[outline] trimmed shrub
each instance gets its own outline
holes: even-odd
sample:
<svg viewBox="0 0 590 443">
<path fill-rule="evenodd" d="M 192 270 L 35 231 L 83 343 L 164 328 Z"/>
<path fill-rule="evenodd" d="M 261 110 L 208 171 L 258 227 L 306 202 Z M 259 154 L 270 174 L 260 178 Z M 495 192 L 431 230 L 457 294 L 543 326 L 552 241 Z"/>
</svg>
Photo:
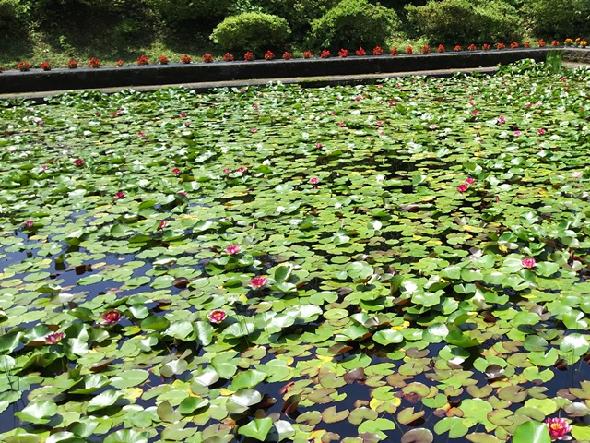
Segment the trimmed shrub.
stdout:
<svg viewBox="0 0 590 443">
<path fill-rule="evenodd" d="M 399 21 L 394 10 L 378 5 L 372 5 L 366 0 L 342 0 L 339 4 L 332 8 L 322 17 L 312 22 L 312 39 L 315 44 L 321 47 L 330 47 L 336 49 L 343 47 L 371 47 L 384 42 L 399 25 Z"/>
<path fill-rule="evenodd" d="M 233 0 L 146 0 L 148 5 L 161 17 L 170 22 L 178 22 L 195 20 L 200 19 L 218 19 L 227 15 L 234 2 Z"/>
<path fill-rule="evenodd" d="M 338 4 L 340 0 L 259 0 L 255 3 L 260 6 L 267 12 L 282 17 L 286 18 L 289 23 L 290 27 L 294 34 L 301 36 L 310 31 L 312 20 L 322 17 L 328 10 Z"/>
<path fill-rule="evenodd" d="M 288 40 L 290 33 L 290 29 L 287 20 L 273 15 L 257 12 L 247 12 L 234 16 L 228 17 L 218 24 L 211 35 L 210 39 L 225 49 L 236 50 L 251 50 L 256 51 L 282 47 L 284 43 Z"/>
<path fill-rule="evenodd" d="M 16 30 L 17 24 L 19 23 L 21 16 L 21 10 L 19 7 L 19 0 L 0 0 L 0 31 L 6 32 Z"/>
<path fill-rule="evenodd" d="M 590 0 L 528 0 L 524 8 L 525 15 L 529 20 L 529 25 L 532 31 L 538 35 L 561 38 L 574 37 L 590 33 Z"/>
<path fill-rule="evenodd" d="M 444 42 L 453 43 L 459 41 L 483 41 L 512 40 L 520 38 L 518 31 L 520 27 L 519 18 L 515 8 L 502 0 L 482 0 L 478 1 L 468 0 L 445 0 L 439 1 L 431 0 L 424 6 L 407 6 L 408 20 L 423 34 L 433 42 Z"/>
</svg>

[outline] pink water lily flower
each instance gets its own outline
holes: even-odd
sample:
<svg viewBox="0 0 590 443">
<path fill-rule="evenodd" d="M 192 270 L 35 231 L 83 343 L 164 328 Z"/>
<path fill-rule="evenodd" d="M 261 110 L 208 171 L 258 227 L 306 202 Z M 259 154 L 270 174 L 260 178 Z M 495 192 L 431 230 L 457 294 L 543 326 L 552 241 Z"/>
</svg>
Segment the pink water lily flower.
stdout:
<svg viewBox="0 0 590 443">
<path fill-rule="evenodd" d="M 462 184 L 457 186 L 457 191 L 461 193 L 465 193 L 468 189 L 468 185 L 466 184 Z"/>
<path fill-rule="evenodd" d="M 26 229 L 30 229 L 33 228 L 34 223 L 33 220 L 27 220 L 23 223 L 23 227 Z"/>
<path fill-rule="evenodd" d="M 74 163 L 76 167 L 83 167 L 85 165 L 85 161 L 83 159 L 79 158 L 75 160 Z"/>
<path fill-rule="evenodd" d="M 176 167 L 171 169 L 172 174 L 173 174 L 177 176 L 181 174 L 182 174 L 182 172 L 180 168 L 179 168 Z"/>
<path fill-rule="evenodd" d="M 166 228 L 168 225 L 168 221 L 164 220 L 163 220 L 161 221 L 160 221 L 158 226 L 158 230 L 162 230 Z"/>
<path fill-rule="evenodd" d="M 228 245 L 225 250 L 228 255 L 235 255 L 241 252 L 241 248 L 239 245 L 235 244 L 230 244 L 232 245 Z"/>
<path fill-rule="evenodd" d="M 179 191 L 177 194 L 181 196 L 186 198 L 187 196 L 188 198 L 188 193 L 185 191 Z"/>
<path fill-rule="evenodd" d="M 323 149 L 324 147 L 325 146 L 321 143 L 316 143 L 315 146 L 316 149 Z"/>
<path fill-rule="evenodd" d="M 121 199 L 125 198 L 125 193 L 122 191 L 117 191 L 119 192 L 115 193 L 114 198 L 117 199 Z"/>
<path fill-rule="evenodd" d="M 220 309 L 215 309 L 217 310 L 212 310 L 207 316 L 208 320 L 212 323 L 215 324 L 219 324 L 223 322 L 227 317 L 227 316 L 226 312 Z"/>
<path fill-rule="evenodd" d="M 247 167 L 243 166 L 241 166 L 234 171 L 238 174 L 243 174 L 247 172 L 248 171 Z"/>
<path fill-rule="evenodd" d="M 513 135 L 514 137 L 518 137 L 522 136 L 522 131 L 518 130 L 514 130 L 516 131 L 513 131 Z"/>
<path fill-rule="evenodd" d="M 545 135 L 547 131 L 546 130 L 545 128 L 540 128 L 537 130 L 537 134 L 540 136 L 541 136 Z"/>
<path fill-rule="evenodd" d="M 232 172 L 230 168 L 225 168 L 224 167 L 223 172 L 226 175 L 231 174 L 231 172 Z"/>
<path fill-rule="evenodd" d="M 263 276 L 257 276 L 253 278 L 252 278 L 250 282 L 251 287 L 255 289 L 259 289 L 263 287 L 267 284 L 267 278 Z"/>
<path fill-rule="evenodd" d="M 498 124 L 496 125 L 502 125 L 506 123 L 506 120 L 504 116 L 502 115 L 500 115 L 497 119 L 496 123 Z"/>
<path fill-rule="evenodd" d="M 559 418 L 556 417 L 552 418 L 548 418 L 545 422 L 549 429 L 549 434 L 552 440 L 559 439 L 565 437 L 570 433 L 572 428 L 564 418 Z"/>
<path fill-rule="evenodd" d="M 55 332 L 48 334 L 45 338 L 45 343 L 49 345 L 51 345 L 56 344 L 60 342 L 65 338 L 65 334 L 62 332 Z"/>
<path fill-rule="evenodd" d="M 122 316 L 122 314 L 117 310 L 112 310 L 105 312 L 101 317 L 101 323 L 105 325 L 110 326 L 117 324 L 120 320 Z"/>
<path fill-rule="evenodd" d="M 535 258 L 529 257 L 525 258 L 523 258 L 521 262 L 523 267 L 527 269 L 531 269 L 535 268 L 537 264 Z"/>
<path fill-rule="evenodd" d="M 309 183 L 315 186 L 319 184 L 320 180 L 318 177 L 314 176 L 309 179 Z"/>
<path fill-rule="evenodd" d="M 470 185 L 474 184 L 476 180 L 475 179 L 471 177 L 467 177 L 465 181 L 466 184 Z"/>
</svg>

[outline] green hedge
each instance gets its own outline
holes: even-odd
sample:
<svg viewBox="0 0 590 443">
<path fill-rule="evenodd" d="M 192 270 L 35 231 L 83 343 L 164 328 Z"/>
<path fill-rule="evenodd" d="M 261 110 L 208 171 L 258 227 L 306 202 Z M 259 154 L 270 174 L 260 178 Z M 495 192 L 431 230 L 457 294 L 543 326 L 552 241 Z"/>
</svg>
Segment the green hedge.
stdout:
<svg viewBox="0 0 590 443">
<path fill-rule="evenodd" d="M 247 50 L 258 51 L 270 49 L 282 48 L 289 38 L 291 32 L 287 20 L 273 15 L 257 12 L 248 12 L 229 17 L 223 20 L 214 30 L 210 37 L 211 40 L 218 44 L 223 48 L 229 50 Z"/>
<path fill-rule="evenodd" d="M 289 23 L 290 27 L 295 35 L 302 36 L 311 29 L 311 22 L 315 19 L 322 17 L 328 10 L 338 4 L 340 0 L 257 0 L 256 3 L 267 12 L 287 19 Z"/>
<path fill-rule="evenodd" d="M 147 0 L 148 5 L 153 9 L 155 13 L 164 19 L 171 22 L 178 22 L 195 20 L 200 19 L 206 19 L 206 21 L 213 19 L 218 19 L 226 16 L 234 4 L 235 0 Z"/>
<path fill-rule="evenodd" d="M 361 46 L 370 48 L 385 41 L 399 25 L 399 21 L 394 10 L 378 5 L 372 5 L 366 0 L 344 0 L 331 9 L 322 17 L 313 21 L 311 38 L 315 45 L 326 48 L 356 48 Z"/>
<path fill-rule="evenodd" d="M 590 0 L 528 0 L 524 8 L 524 16 L 529 18 L 528 23 L 531 29 L 535 34 L 543 36 L 562 38 L 583 36 L 587 36 L 590 32 Z"/>
<path fill-rule="evenodd" d="M 521 23 L 516 9 L 506 2 L 499 0 L 482 0 L 478 1 L 468 0 L 445 0 L 439 1 L 431 0 L 424 6 L 406 6 L 409 22 L 421 33 L 433 42 L 441 42 L 450 43 L 459 42 L 510 41 L 521 37 Z"/>
<path fill-rule="evenodd" d="M 18 0 L 0 0 L 0 31 L 3 32 L 15 31 L 19 24 L 22 20 L 24 11 L 21 6 Z"/>
</svg>

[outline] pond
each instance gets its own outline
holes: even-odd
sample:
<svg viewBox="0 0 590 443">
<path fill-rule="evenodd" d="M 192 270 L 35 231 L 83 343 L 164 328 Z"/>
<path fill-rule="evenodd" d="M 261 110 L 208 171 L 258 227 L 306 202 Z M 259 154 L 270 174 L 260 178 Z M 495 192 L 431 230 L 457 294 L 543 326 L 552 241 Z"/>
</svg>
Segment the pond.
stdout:
<svg viewBox="0 0 590 443">
<path fill-rule="evenodd" d="M 552 72 L 526 61 L 492 76 L 392 79 L 373 85 L 309 89 L 279 84 L 261 88 L 227 89 L 201 94 L 180 89 L 102 94 L 95 92 L 72 93 L 40 103 L 3 102 L 0 111 L 0 438 L 4 442 L 204 442 L 259 441 L 330 442 L 504 442 L 545 442 L 549 435 L 545 419 L 564 417 L 561 430 L 580 441 L 590 440 L 590 383 L 588 321 L 590 314 L 590 167 L 590 71 Z"/>
</svg>

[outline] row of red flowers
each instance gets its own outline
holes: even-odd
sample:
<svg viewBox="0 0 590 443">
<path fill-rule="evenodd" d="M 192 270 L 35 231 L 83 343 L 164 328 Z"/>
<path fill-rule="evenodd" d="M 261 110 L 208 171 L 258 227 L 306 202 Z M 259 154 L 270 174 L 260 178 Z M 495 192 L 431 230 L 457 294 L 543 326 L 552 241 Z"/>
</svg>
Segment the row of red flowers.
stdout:
<svg viewBox="0 0 590 443">
<path fill-rule="evenodd" d="M 501 41 L 494 44 L 485 43 L 480 46 L 473 43 L 466 46 L 457 43 L 452 49 L 453 52 L 484 50 L 484 51 L 494 49 L 501 50 L 509 47 L 513 49 L 522 47 L 531 48 L 530 41 L 521 43 L 514 41 L 507 45 Z M 450 49 L 441 44 L 434 48 L 426 43 L 416 51 L 412 45 L 408 45 L 402 50 L 395 47 L 390 48 L 389 54 L 394 56 L 400 53 L 413 54 L 418 52 L 423 54 L 438 53 L 445 53 Z M 143 54 L 136 59 L 136 65 L 141 66 L 149 65 L 150 61 L 147 55 Z M 100 68 L 103 63 L 96 57 L 91 57 L 88 62 L 88 66 L 92 68 Z M 17 69 L 21 71 L 29 71 L 33 66 L 27 61 L 22 61 L 17 64 Z M 382 46 L 377 45 L 370 51 L 372 55 L 377 56 L 384 55 L 386 51 Z M 206 52 L 202 57 L 203 63 L 211 63 L 215 61 L 214 55 Z M 159 55 L 158 64 L 167 66 L 170 62 L 170 58 L 166 55 Z M 190 64 L 194 61 L 190 55 L 185 54 L 180 57 L 181 64 Z M 264 60 L 274 60 L 278 55 L 268 49 L 264 54 Z M 243 60 L 252 61 L 256 59 L 254 52 L 248 51 L 243 54 Z M 345 58 L 352 54 L 348 49 L 342 48 L 337 53 L 338 57 Z M 233 53 L 226 53 L 220 58 L 227 63 L 235 60 Z M 77 60 L 73 58 L 67 62 L 67 67 L 71 69 L 78 68 L 79 64 Z M 38 68 L 48 72 L 52 67 L 49 61 L 43 61 Z M 319 54 L 320 59 L 332 57 L 331 51 L 324 49 Z M 306 59 L 315 57 L 314 52 L 306 49 L 301 56 Z M 362 47 L 354 51 L 355 56 L 365 56 L 368 52 Z M 294 56 L 290 51 L 286 51 L 281 55 L 284 60 L 291 60 Z M 541 39 L 537 41 L 538 47 L 545 47 L 549 44 Z M 120 67 L 125 65 L 124 60 L 120 59 L 115 62 L 115 66 Z M 553 40 L 550 45 L 554 47 L 561 46 L 561 41 Z M 582 41 L 582 47 L 586 46 L 586 42 Z M 565 42 L 572 42 L 570 38 Z"/>
</svg>

